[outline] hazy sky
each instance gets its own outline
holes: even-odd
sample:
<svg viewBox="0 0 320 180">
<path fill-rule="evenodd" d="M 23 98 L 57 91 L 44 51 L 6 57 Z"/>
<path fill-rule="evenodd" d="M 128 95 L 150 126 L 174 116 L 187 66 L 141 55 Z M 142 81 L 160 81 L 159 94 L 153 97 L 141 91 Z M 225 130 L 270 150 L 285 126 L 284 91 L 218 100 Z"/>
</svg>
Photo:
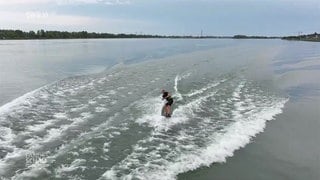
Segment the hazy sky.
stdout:
<svg viewBox="0 0 320 180">
<path fill-rule="evenodd" d="M 307 33 L 320 32 L 320 0 L 0 0 L 0 29 L 39 30 L 37 29 L 68 31 L 80 31 L 84 30 L 92 32 L 133 33 L 177 35 L 199 35 L 202 29 L 204 35 L 233 35 L 237 34 L 258 35 L 294 35 L 300 32 Z"/>
</svg>

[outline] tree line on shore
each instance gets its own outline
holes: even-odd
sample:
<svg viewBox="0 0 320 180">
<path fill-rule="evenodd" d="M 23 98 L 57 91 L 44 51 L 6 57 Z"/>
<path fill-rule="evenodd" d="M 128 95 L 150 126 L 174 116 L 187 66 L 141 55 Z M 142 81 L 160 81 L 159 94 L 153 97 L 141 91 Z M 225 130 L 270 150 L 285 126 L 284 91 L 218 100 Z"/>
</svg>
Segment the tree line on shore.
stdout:
<svg viewBox="0 0 320 180">
<path fill-rule="evenodd" d="M 232 37 L 235 39 L 276 39 L 281 37 L 273 36 L 269 36 L 271 37 L 267 36 L 254 36 L 240 35 L 236 35 Z"/>
<path fill-rule="evenodd" d="M 290 36 L 284 37 L 281 39 L 288 40 L 294 40 L 307 41 L 311 41 L 320 42 L 320 34 L 316 32 L 315 33 L 306 35 Z"/>
<path fill-rule="evenodd" d="M 273 38 L 275 37 L 255 36 L 236 35 L 234 36 L 191 36 L 193 35 L 185 36 L 176 36 L 172 35 L 172 36 L 155 35 L 135 34 L 119 34 L 105 33 L 101 33 L 82 31 L 78 32 L 56 31 L 47 31 L 43 30 L 24 32 L 26 31 L 16 30 L 1 30 L 0 28 L 0 39 L 76 39 L 99 38 L 223 38 L 246 39 L 260 39 Z"/>
<path fill-rule="evenodd" d="M 82 31 L 77 32 L 57 31 L 48 31 L 42 30 L 25 32 L 20 30 L 0 30 L 0 40 L 11 39 L 76 39 L 99 38 L 222 38 L 245 39 L 273 39 L 280 38 L 284 40 L 293 40 L 312 41 L 316 41 L 320 42 L 320 34 L 316 33 L 307 35 L 291 36 L 281 37 L 271 36 L 273 37 L 265 36 L 249 36 L 245 35 L 225 36 L 167 36 L 156 35 L 134 34 L 123 34 L 101 33 Z"/>
<path fill-rule="evenodd" d="M 57 31 L 47 31 L 43 30 L 24 32 L 26 31 L 16 30 L 1 30 L 0 28 L 0 40 L 10 39 L 79 39 L 100 38 L 226 38 L 228 37 L 220 36 L 194 36 L 188 35 L 190 36 L 173 36 L 175 35 L 168 36 L 158 35 L 136 34 L 123 34 L 101 33 L 82 31 L 77 32 Z"/>
<path fill-rule="evenodd" d="M 153 35 L 147 35 L 127 34 L 121 34 L 103 33 L 99 33 L 83 31 L 77 32 L 57 31 L 48 31 L 42 30 L 25 32 L 20 30 L 0 30 L 0 39 L 75 39 L 96 38 L 154 38 L 159 37 L 161 36 Z"/>
</svg>

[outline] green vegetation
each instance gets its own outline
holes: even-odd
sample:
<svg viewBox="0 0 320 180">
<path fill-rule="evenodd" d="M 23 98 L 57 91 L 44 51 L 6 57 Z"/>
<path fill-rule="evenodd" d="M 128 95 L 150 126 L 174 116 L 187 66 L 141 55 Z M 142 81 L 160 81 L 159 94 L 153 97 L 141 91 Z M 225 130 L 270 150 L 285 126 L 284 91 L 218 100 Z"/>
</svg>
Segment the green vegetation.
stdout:
<svg viewBox="0 0 320 180">
<path fill-rule="evenodd" d="M 252 36 L 240 35 L 236 35 L 232 37 L 235 39 L 276 39 L 281 37 L 274 37 L 260 36 Z"/>
<path fill-rule="evenodd" d="M 25 32 L 20 30 L 0 30 L 0 40 L 11 39 L 77 39 L 100 38 L 187 38 L 191 39 L 210 38 L 222 38 L 245 39 L 275 39 L 280 37 L 255 36 L 238 35 L 232 36 L 234 37 L 228 36 L 162 36 L 158 35 L 126 34 L 121 34 L 103 33 L 99 33 L 83 31 L 78 32 L 56 31 L 48 31 L 42 30 Z M 311 41 L 315 41 L 320 42 L 320 34 L 314 32 L 314 34 L 294 36 L 282 37 L 283 40 L 292 40 Z"/>
<path fill-rule="evenodd" d="M 90 33 L 86 31 L 76 32 L 70 32 L 62 31 L 64 32 L 58 31 L 49 31 L 39 30 L 36 32 L 32 31 L 26 32 L 19 30 L 0 30 L 0 39 L 76 39 L 97 38 L 155 38 L 160 37 L 162 36 L 152 35 L 146 35 L 126 34 L 121 34 L 101 33 L 96 33 L 94 32 Z"/>
<path fill-rule="evenodd" d="M 3 39 L 36 39 L 77 39 L 98 38 L 229 38 L 231 37 L 217 36 L 170 36 L 150 35 L 128 34 L 122 34 L 102 33 L 89 32 L 85 31 L 78 32 L 56 31 L 51 31 L 39 30 L 36 32 L 32 31 L 26 32 L 19 30 L 0 30 L 0 40 Z"/>
<path fill-rule="evenodd" d="M 231 36 L 176 36 L 170 36 L 150 35 L 127 34 L 123 34 L 101 33 L 90 32 L 84 31 L 78 32 L 56 31 L 48 31 L 42 30 L 25 32 L 20 30 L 0 30 L 0 40 L 3 39 L 77 39 L 98 38 L 186 38 L 190 39 L 211 38 L 232 38 Z M 267 37 L 249 36 L 239 35 L 232 37 L 237 39 L 248 38 L 269 38 Z"/>
<path fill-rule="evenodd" d="M 320 34 L 319 34 L 315 32 L 314 34 L 305 35 L 293 36 L 284 37 L 281 39 L 288 40 L 294 40 L 305 41 L 309 41 L 320 42 Z"/>
</svg>

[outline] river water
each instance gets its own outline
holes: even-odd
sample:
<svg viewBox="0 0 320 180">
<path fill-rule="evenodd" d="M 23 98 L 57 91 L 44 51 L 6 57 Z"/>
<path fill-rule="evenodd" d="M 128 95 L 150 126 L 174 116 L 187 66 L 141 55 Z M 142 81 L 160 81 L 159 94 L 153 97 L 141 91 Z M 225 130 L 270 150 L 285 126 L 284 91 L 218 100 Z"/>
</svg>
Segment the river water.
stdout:
<svg viewBox="0 0 320 180">
<path fill-rule="evenodd" d="M 1 69 L 0 145 L 0 176 L 4 178 L 21 179 L 178 179 L 210 179 L 215 171 L 210 168 L 206 170 L 211 172 L 210 176 L 202 172 L 204 167 L 212 167 L 233 158 L 237 149 L 245 149 L 258 139 L 257 135 L 276 122 L 291 104 L 312 95 L 318 97 L 319 84 L 316 78 L 309 78 L 319 72 L 320 45 L 313 43 L 299 43 L 276 40 L 228 40 L 200 39 L 196 40 L 144 39 L 126 39 L 122 40 L 54 40 L 32 41 L 0 41 Z M 174 97 L 173 114 L 171 118 L 162 117 L 160 113 L 163 103 L 160 92 L 163 88 L 168 90 Z M 319 164 L 315 163 L 309 168 L 314 176 L 318 176 L 316 169 Z M 222 180 L 228 176 L 217 173 Z M 266 177 L 279 177 L 271 173 Z M 315 110 L 312 117 L 319 115 Z M 281 129 L 276 132 L 281 137 Z M 283 173 L 290 173 L 286 169 Z"/>
</svg>

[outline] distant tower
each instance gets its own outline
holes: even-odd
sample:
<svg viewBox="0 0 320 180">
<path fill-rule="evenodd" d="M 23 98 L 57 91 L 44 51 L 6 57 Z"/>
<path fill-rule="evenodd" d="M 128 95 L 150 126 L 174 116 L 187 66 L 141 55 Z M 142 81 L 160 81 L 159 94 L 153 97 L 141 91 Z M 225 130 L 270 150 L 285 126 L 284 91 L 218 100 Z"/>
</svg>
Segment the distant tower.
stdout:
<svg viewBox="0 0 320 180">
<path fill-rule="evenodd" d="M 298 31 L 298 36 L 300 40 L 301 40 L 303 32 L 301 30 L 299 33 Z"/>
<path fill-rule="evenodd" d="M 203 30 L 201 30 L 200 38 L 201 37 L 202 39 L 203 35 Z"/>
</svg>

